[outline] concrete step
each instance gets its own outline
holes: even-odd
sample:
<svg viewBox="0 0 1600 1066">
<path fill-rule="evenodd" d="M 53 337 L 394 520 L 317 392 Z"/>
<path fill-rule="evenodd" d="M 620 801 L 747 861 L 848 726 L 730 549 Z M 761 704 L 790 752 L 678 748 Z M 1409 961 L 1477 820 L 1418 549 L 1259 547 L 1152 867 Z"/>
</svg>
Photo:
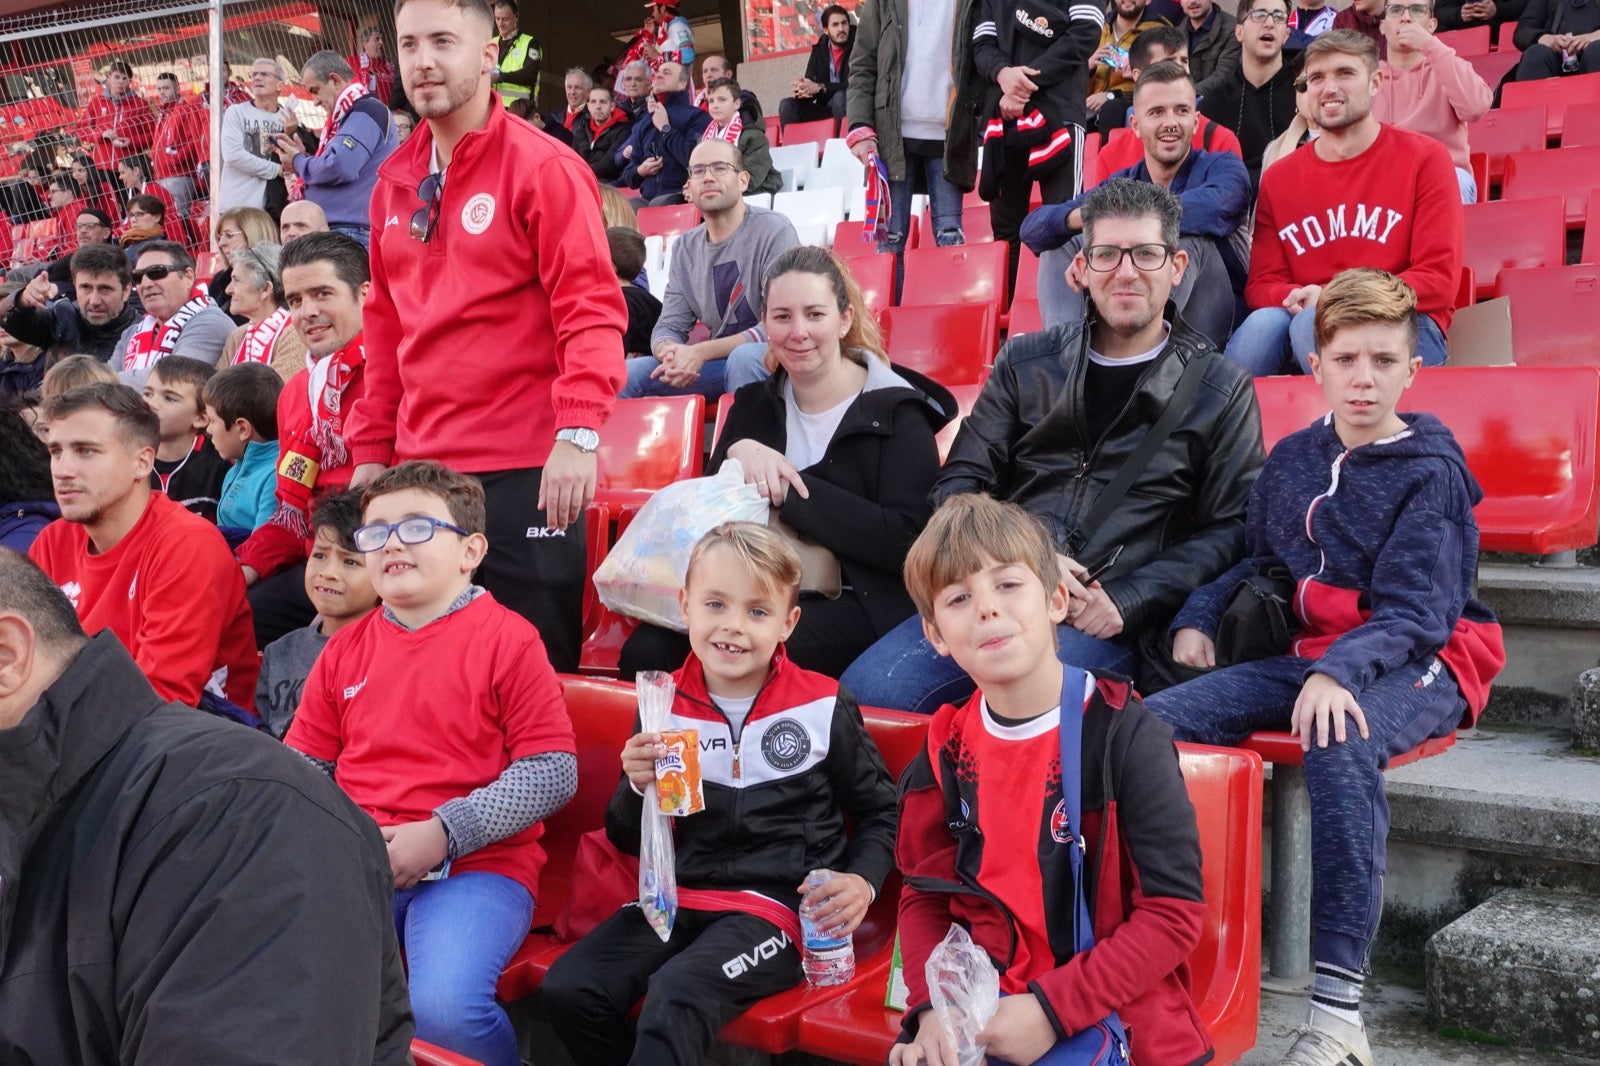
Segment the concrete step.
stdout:
<svg viewBox="0 0 1600 1066">
<path fill-rule="evenodd" d="M 1498 679 L 1484 718 L 1490 724 L 1532 724 L 1568 728 L 1571 722 L 1571 694 L 1579 673 L 1600 665 L 1600 567 L 1547 567 L 1497 556 L 1486 558 L 1479 566 L 1478 596 L 1496 612 L 1504 629 L 1508 662 Z"/>
<path fill-rule="evenodd" d="M 1430 1018 L 1442 1027 L 1501 1038 L 1519 1046 L 1548 1048 L 1579 1055 L 1600 1056 L 1600 905 L 1599 898 L 1510 889 L 1485 902 L 1434 935 L 1427 945 L 1427 987 Z"/>
</svg>

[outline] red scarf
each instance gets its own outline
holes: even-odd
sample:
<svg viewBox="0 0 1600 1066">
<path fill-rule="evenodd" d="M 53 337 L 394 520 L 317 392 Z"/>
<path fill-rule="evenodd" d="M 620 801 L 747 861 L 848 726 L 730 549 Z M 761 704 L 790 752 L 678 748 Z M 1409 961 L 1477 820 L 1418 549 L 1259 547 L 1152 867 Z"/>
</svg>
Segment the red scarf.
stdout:
<svg viewBox="0 0 1600 1066">
<path fill-rule="evenodd" d="M 600 126 L 595 127 L 591 116 L 584 119 L 589 132 L 590 143 L 597 141 L 601 134 L 613 126 L 627 122 L 625 114 L 618 108 L 614 108 L 608 120 Z"/>
<path fill-rule="evenodd" d="M 277 494 L 280 505 L 270 521 L 304 538 L 309 536 L 309 513 L 314 489 L 320 470 L 343 466 L 349 462 L 349 452 L 342 438 L 343 396 L 354 376 L 364 364 L 364 340 L 359 333 L 344 348 L 321 359 L 311 359 L 305 372 L 312 418 L 309 426 L 280 441 L 280 460 L 277 472 Z"/>
<path fill-rule="evenodd" d="M 234 365 L 246 363 L 269 363 L 279 337 L 290 323 L 290 315 L 287 309 L 279 308 L 256 326 L 246 326 L 246 333 L 234 359 Z"/>
<path fill-rule="evenodd" d="M 702 139 L 707 140 L 721 139 L 732 145 L 737 147 L 742 128 L 742 120 L 737 106 L 735 112 L 726 126 L 719 129 L 714 121 L 707 126 Z"/>
<path fill-rule="evenodd" d="M 144 316 L 127 344 L 123 368 L 130 370 L 145 370 L 170 353 L 187 322 L 207 307 L 215 305 L 208 295 L 197 287 L 195 296 L 181 307 L 164 323 L 159 323 L 150 313 Z"/>
<path fill-rule="evenodd" d="M 320 157 L 334 139 L 337 129 L 358 100 L 368 94 L 367 88 L 360 81 L 352 80 L 339 94 L 322 130 L 316 155 Z M 296 201 L 304 199 L 304 181 L 297 178 L 290 183 L 292 187 L 288 189 L 289 200 Z"/>
</svg>

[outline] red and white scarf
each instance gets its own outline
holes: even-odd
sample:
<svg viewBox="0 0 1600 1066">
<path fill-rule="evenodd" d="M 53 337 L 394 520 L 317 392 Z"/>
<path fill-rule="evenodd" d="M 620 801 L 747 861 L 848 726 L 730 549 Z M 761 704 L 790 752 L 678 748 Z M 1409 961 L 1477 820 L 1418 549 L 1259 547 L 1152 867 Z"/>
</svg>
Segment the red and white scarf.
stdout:
<svg viewBox="0 0 1600 1066">
<path fill-rule="evenodd" d="M 346 465 L 351 460 L 342 435 L 344 393 L 364 364 L 365 354 L 363 336 L 359 334 L 348 345 L 326 357 L 311 360 L 305 373 L 311 414 L 310 425 L 281 441 L 277 481 L 278 510 L 270 521 L 302 537 L 309 537 L 309 515 L 314 487 L 322 470 Z"/>
<path fill-rule="evenodd" d="M 707 126 L 702 139 L 707 140 L 721 139 L 737 147 L 742 128 L 742 120 L 739 112 L 736 107 L 735 113 L 726 126 L 720 129 L 714 121 Z"/>
<path fill-rule="evenodd" d="M 247 327 L 246 333 L 233 361 L 235 365 L 246 363 L 270 363 L 278 338 L 290 324 L 290 315 L 287 309 L 279 308 L 257 325 Z"/>
<path fill-rule="evenodd" d="M 170 354 L 182 330 L 189 320 L 209 306 L 215 306 L 209 296 L 197 289 L 197 295 L 183 305 L 164 323 L 158 322 L 153 315 L 146 314 L 130 338 L 126 349 L 123 368 L 129 370 L 147 370 L 162 358 Z"/>
<path fill-rule="evenodd" d="M 316 155 L 321 156 L 328 146 L 333 141 L 338 128 L 358 100 L 370 93 L 362 81 L 352 80 L 339 94 L 322 130 Z M 293 187 L 288 190 L 290 200 L 300 200 L 304 198 L 304 181 L 297 178 L 290 183 Z"/>
</svg>

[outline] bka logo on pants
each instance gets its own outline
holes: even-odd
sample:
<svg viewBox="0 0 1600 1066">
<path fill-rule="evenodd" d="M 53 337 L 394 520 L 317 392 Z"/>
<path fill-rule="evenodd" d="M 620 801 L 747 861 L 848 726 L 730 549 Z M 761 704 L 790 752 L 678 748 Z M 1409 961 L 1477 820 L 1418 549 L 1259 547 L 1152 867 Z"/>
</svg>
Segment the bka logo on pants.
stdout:
<svg viewBox="0 0 1600 1066">
<path fill-rule="evenodd" d="M 565 537 L 566 532 L 565 529 L 552 529 L 545 527 L 528 527 L 525 537 L 525 539 L 538 539 L 554 537 Z"/>
<path fill-rule="evenodd" d="M 780 932 L 758 944 L 753 949 L 725 962 L 722 967 L 724 974 L 731 979 L 736 979 L 762 962 L 773 958 L 781 951 L 790 946 L 791 940 L 785 933 Z"/>
<path fill-rule="evenodd" d="M 761 753 L 770 766 L 781 771 L 793 770 L 804 762 L 810 751 L 811 745 L 810 738 L 804 727 L 791 719 L 780 719 L 764 735 L 761 742 Z"/>
</svg>

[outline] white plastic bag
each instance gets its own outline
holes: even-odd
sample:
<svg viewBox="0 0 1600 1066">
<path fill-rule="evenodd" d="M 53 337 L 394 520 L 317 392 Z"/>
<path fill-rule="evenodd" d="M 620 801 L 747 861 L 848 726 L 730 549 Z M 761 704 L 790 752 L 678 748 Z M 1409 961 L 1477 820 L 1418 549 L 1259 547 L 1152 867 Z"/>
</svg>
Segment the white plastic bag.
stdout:
<svg viewBox="0 0 1600 1066">
<path fill-rule="evenodd" d="M 942 941 L 931 952 L 924 969 L 932 1008 L 955 1044 L 959 1066 L 983 1066 L 987 1049 L 975 1039 L 997 1010 L 999 996 L 998 973 L 986 953 L 976 946 L 963 926 L 952 924 Z"/>
<path fill-rule="evenodd" d="M 595 572 L 594 580 L 601 602 L 611 611 L 682 632 L 687 630 L 677 597 L 684 583 L 689 557 L 696 543 L 717 524 L 730 521 L 766 522 L 769 504 L 756 487 L 745 483 L 740 462 L 729 458 L 714 476 L 686 480 L 661 488 L 650 497 Z"/>
<path fill-rule="evenodd" d="M 659 810 L 656 785 L 652 783 L 644 788 L 639 873 L 639 899 L 642 913 L 664 943 L 669 940 L 678 908 L 674 849 L 670 817 Z M 668 724 L 674 693 L 674 685 L 670 674 L 658 671 L 645 671 L 636 678 L 641 729 L 645 733 L 659 732 Z"/>
</svg>

